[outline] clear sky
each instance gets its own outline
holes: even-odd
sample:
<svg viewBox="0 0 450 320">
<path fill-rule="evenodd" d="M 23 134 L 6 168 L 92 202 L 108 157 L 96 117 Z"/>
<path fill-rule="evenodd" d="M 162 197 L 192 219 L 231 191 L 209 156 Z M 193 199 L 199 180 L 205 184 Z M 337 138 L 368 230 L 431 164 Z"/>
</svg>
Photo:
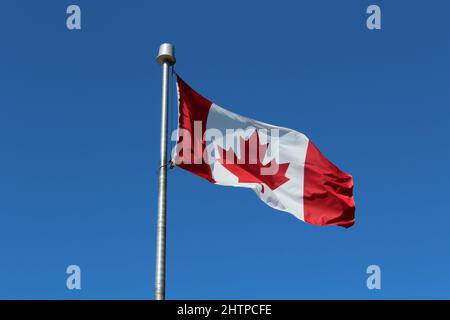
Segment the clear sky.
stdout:
<svg viewBox="0 0 450 320">
<path fill-rule="evenodd" d="M 161 68 L 154 62 L 160 42 L 176 44 L 177 70 L 190 85 L 212 101 L 236 113 L 305 133 L 331 161 L 355 177 L 356 225 L 349 229 L 307 225 L 289 214 L 269 208 L 248 189 L 215 186 L 179 168 L 168 172 L 167 299 L 262 298 L 266 299 L 351 298 L 371 299 L 412 298 L 450 298 L 450 206 L 449 202 L 450 160 L 450 33 L 448 25 L 449 1 L 231 1 L 19 1 L 1 2 L 0 17 L 0 298 L 79 299 L 153 299 L 160 124 Z M 70 31 L 66 28 L 66 7 L 72 3 L 81 6 L 82 29 Z M 69 291 L 66 287 L 66 267 L 72 264 L 81 266 L 82 290 Z M 377 3 L 382 9 L 382 30 L 366 29 L 366 7 Z M 381 267 L 382 290 L 368 290 L 366 268 L 373 263 Z M 176 105 L 171 102 L 170 129 L 175 126 Z"/>
</svg>

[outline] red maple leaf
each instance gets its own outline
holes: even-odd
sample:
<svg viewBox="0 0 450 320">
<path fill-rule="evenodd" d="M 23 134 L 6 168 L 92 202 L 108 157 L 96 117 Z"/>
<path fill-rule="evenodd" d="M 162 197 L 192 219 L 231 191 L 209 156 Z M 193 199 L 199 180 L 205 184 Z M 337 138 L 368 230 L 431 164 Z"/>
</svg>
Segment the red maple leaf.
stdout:
<svg viewBox="0 0 450 320">
<path fill-rule="evenodd" d="M 290 163 L 278 164 L 275 159 L 264 165 L 262 163 L 269 144 L 260 144 L 258 132 L 255 130 L 247 141 L 240 137 L 240 157 L 239 159 L 231 147 L 226 151 L 222 147 L 218 146 L 220 157 L 219 162 L 229 171 L 236 176 L 237 176 L 240 183 L 260 183 L 262 188 L 262 193 L 264 193 L 264 184 L 268 186 L 273 191 L 288 181 L 290 180 L 285 175 Z M 261 174 L 262 168 L 267 168 L 268 171 L 273 171 L 273 169 L 268 169 L 274 166 L 277 170 L 272 174 Z"/>
</svg>

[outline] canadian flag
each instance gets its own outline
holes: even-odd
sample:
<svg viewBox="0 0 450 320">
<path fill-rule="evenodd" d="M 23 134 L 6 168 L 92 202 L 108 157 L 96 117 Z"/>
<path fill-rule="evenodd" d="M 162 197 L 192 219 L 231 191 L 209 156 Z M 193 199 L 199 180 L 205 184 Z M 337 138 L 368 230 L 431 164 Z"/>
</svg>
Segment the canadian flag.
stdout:
<svg viewBox="0 0 450 320">
<path fill-rule="evenodd" d="M 352 193 L 353 189 L 353 180 L 351 175 L 344 173 L 323 156 L 314 144 L 303 134 L 293 130 L 275 126 L 247 118 L 229 111 L 213 103 L 196 92 L 177 75 L 179 114 L 178 130 L 175 137 L 177 141 L 172 157 L 174 164 L 184 169 L 219 185 L 251 188 L 263 202 L 274 208 L 288 212 L 307 223 L 323 226 L 333 225 L 349 227 L 354 224 L 355 205 Z"/>
</svg>

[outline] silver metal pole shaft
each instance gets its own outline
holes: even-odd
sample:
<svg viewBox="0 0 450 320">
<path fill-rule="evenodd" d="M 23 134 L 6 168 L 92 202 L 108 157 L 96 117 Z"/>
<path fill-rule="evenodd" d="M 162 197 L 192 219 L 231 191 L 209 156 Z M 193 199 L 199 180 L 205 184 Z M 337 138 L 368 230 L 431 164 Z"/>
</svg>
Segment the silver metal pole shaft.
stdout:
<svg viewBox="0 0 450 320">
<path fill-rule="evenodd" d="M 168 108 L 169 68 L 176 62 L 174 54 L 174 46 L 167 43 L 165 43 L 160 46 L 158 55 L 156 60 L 158 64 L 162 65 L 163 70 L 162 85 L 162 104 L 161 127 L 160 154 L 159 181 L 158 206 L 157 236 L 156 251 L 156 266 L 155 289 L 155 300 L 165 300 L 165 273 L 166 263 L 165 259 L 166 247 L 166 201 L 167 179 L 167 126 L 168 122 L 167 118 Z"/>
</svg>

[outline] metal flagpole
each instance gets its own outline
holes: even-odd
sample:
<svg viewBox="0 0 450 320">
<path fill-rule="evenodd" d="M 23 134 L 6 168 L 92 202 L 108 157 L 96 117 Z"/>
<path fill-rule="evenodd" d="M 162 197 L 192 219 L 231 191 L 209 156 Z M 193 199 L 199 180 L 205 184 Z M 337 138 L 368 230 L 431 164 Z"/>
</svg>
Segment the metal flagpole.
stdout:
<svg viewBox="0 0 450 320">
<path fill-rule="evenodd" d="M 166 228 L 166 200 L 167 164 L 167 130 L 168 120 L 167 121 L 168 106 L 169 69 L 176 61 L 174 53 L 174 46 L 168 43 L 160 44 L 159 52 L 156 60 L 158 64 L 162 65 L 163 70 L 162 87 L 162 108 L 161 125 L 160 156 L 159 179 L 158 208 L 157 236 L 156 251 L 156 266 L 155 289 L 155 300 L 165 300 L 165 274 Z"/>
</svg>

